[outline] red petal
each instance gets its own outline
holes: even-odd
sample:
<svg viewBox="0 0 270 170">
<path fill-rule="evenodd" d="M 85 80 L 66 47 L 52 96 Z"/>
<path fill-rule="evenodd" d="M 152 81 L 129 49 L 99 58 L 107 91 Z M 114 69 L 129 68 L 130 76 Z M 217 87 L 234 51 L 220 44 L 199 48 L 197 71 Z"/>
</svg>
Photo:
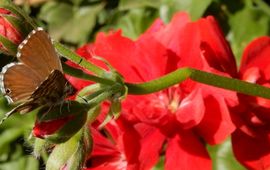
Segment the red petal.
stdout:
<svg viewBox="0 0 270 170">
<path fill-rule="evenodd" d="M 270 78 L 269 71 L 268 71 L 270 68 L 269 69 L 270 58 L 268 57 L 270 53 L 270 37 L 260 37 L 251 42 L 246 48 L 243 55 L 240 69 L 240 73 L 241 75 L 247 70 L 245 69 L 249 69 L 253 67 L 257 67 L 264 72 L 267 79 L 269 79 Z"/>
<path fill-rule="evenodd" d="M 106 157 L 118 157 L 119 154 L 120 156 L 120 152 L 119 152 L 117 147 L 115 146 L 113 142 L 108 139 L 95 129 L 93 128 L 91 128 L 91 131 L 93 139 L 93 150 L 91 154 L 93 160 L 95 157 L 99 157 L 97 158 L 101 159 L 101 155 L 102 156 L 105 158 L 104 161 L 108 161 L 106 159 Z M 99 161 L 96 162 L 102 162 L 100 159 Z M 95 162 L 94 160 L 93 162 Z"/>
<path fill-rule="evenodd" d="M 265 170 L 270 168 L 270 137 L 269 132 L 263 134 L 263 133 L 259 132 L 257 133 L 257 137 L 251 137 L 247 135 L 239 130 L 238 130 L 233 133 L 232 138 L 233 151 L 238 161 L 251 170 Z"/>
<path fill-rule="evenodd" d="M 200 141 L 191 131 L 187 131 L 175 136 L 174 138 L 168 140 L 167 149 L 166 147 L 165 169 L 168 170 L 177 170 L 181 169 L 196 170 L 211 170 L 211 161 L 207 152 L 204 145 Z"/>
<path fill-rule="evenodd" d="M 154 33 L 160 30 L 161 28 L 162 30 L 165 26 L 162 20 L 160 19 L 156 19 L 153 23 L 146 31 L 144 34 L 149 34 Z"/>
<path fill-rule="evenodd" d="M 53 134 L 55 132 L 65 125 L 65 124 L 73 118 L 72 116 L 61 118 L 54 120 L 43 122 L 36 123 L 33 129 L 33 135 L 40 138 L 44 138 L 47 135 Z"/>
<path fill-rule="evenodd" d="M 208 96 L 208 97 L 204 99 L 205 106 L 207 106 L 205 112 L 204 117 L 200 124 L 198 125 L 197 129 L 199 133 L 200 133 L 209 144 L 216 144 L 221 142 L 227 138 L 235 129 L 235 125 L 233 124 L 231 119 L 229 113 L 228 107 L 224 99 L 219 97 L 217 98 L 213 96 Z"/>
<path fill-rule="evenodd" d="M 165 137 L 157 128 L 145 125 L 146 124 L 138 124 L 136 128 L 140 133 L 141 134 L 141 138 L 140 142 L 141 146 L 139 158 L 140 169 L 150 169 L 154 167 L 157 163 L 160 157 L 160 152 L 162 151 L 162 147 L 165 139 Z"/>
<path fill-rule="evenodd" d="M 175 114 L 178 121 L 182 124 L 184 129 L 190 128 L 198 124 L 199 124 L 203 117 L 205 112 L 205 108 L 201 92 L 201 90 L 197 89 L 195 89 L 185 98 L 182 100 L 180 105 L 179 108 Z"/>
<path fill-rule="evenodd" d="M 204 55 L 206 58 L 209 65 L 214 68 L 218 70 L 229 74 L 234 77 L 236 76 L 237 71 L 235 59 L 228 43 L 225 39 L 223 34 L 221 30 L 218 25 L 218 24 L 212 16 L 208 16 L 210 17 L 200 19 L 196 24 L 198 24 L 201 38 L 201 50 L 204 51 Z"/>
</svg>

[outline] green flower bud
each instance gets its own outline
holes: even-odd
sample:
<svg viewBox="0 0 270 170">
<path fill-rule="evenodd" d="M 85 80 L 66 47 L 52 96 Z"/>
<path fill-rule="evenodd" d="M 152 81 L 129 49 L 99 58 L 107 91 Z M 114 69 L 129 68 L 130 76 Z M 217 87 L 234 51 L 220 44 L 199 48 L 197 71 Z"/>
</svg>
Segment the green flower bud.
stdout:
<svg viewBox="0 0 270 170">
<path fill-rule="evenodd" d="M 44 108 L 40 109 L 37 115 L 37 118 L 33 131 L 34 136 L 45 139 L 51 142 L 56 143 L 61 143 L 66 141 L 70 138 L 77 132 L 81 129 L 87 119 L 87 112 L 89 108 L 84 105 L 75 101 L 65 101 L 65 102 L 57 105 L 51 108 Z"/>
</svg>

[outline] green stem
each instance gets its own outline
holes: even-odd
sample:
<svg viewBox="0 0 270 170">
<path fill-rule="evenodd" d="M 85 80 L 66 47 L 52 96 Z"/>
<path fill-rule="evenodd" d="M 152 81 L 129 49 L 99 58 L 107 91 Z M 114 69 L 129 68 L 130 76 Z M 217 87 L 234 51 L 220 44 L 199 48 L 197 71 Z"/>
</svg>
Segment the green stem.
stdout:
<svg viewBox="0 0 270 170">
<path fill-rule="evenodd" d="M 131 94 L 141 95 L 142 94 L 147 94 L 159 91 L 163 89 L 167 88 L 171 86 L 179 83 L 185 80 L 190 77 L 191 73 L 192 73 L 191 69 L 187 68 L 182 68 L 168 74 L 157 79 L 149 81 L 144 83 L 136 84 L 126 83 L 126 85 L 128 88 L 128 93 Z"/>
<path fill-rule="evenodd" d="M 270 88 L 247 82 L 232 78 L 230 78 L 210 73 L 195 69 L 191 68 L 181 68 L 162 77 L 154 80 L 139 84 L 135 84 L 127 83 L 126 84 L 129 90 L 129 94 L 133 94 L 137 95 L 153 93 L 176 84 L 180 83 L 185 80 L 189 78 L 195 81 L 217 87 L 234 91 L 248 95 L 255 96 L 257 96 L 265 98 L 270 99 Z"/>
<path fill-rule="evenodd" d="M 82 71 L 82 70 L 71 67 L 66 64 L 62 62 L 62 66 L 65 73 L 72 76 L 83 79 L 99 83 L 103 84 L 110 85 L 114 84 L 114 81 L 108 79 L 102 78 L 92 75 L 87 74 Z"/>
<path fill-rule="evenodd" d="M 73 62 L 88 70 L 101 77 L 105 75 L 106 71 L 89 62 L 85 59 L 76 54 L 70 50 L 60 43 L 58 42 L 54 42 L 54 45 L 60 55 Z"/>
</svg>

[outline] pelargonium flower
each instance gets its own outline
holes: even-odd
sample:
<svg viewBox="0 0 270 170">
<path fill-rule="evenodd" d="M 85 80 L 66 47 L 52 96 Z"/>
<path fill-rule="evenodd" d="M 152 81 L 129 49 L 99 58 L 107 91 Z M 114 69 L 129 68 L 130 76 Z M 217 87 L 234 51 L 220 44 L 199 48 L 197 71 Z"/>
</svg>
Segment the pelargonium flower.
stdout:
<svg viewBox="0 0 270 170">
<path fill-rule="evenodd" d="M 233 150 L 236 157 L 239 161 L 241 163 L 249 169 L 270 169 L 270 118 L 269 114 L 270 104 L 270 100 L 265 99 L 258 97 L 252 97 L 239 94 L 239 102 L 240 104 L 232 109 L 234 113 L 235 121 L 238 127 L 238 128 L 232 135 L 232 140 Z M 260 84 L 265 86 L 270 87 L 270 57 L 270 37 L 262 37 L 255 40 L 248 45 L 244 51 L 242 59 L 240 68 L 239 75 L 241 79 L 250 82 Z"/>
<path fill-rule="evenodd" d="M 145 132 L 149 132 L 137 138 L 137 141 L 143 141 L 150 145 L 145 148 L 140 144 L 136 150 L 139 156 L 150 156 L 151 160 L 148 167 L 153 167 L 158 161 L 161 153 L 165 155 L 165 169 L 211 169 L 211 162 L 205 146 L 206 143 L 211 144 L 216 144 L 221 142 L 229 136 L 235 129 L 235 127 L 231 120 L 227 104 L 233 106 L 237 104 L 237 95 L 233 92 L 197 83 L 187 80 L 182 83 L 156 93 L 141 96 L 129 95 L 123 103 L 123 107 L 121 116 L 132 126 L 142 125 L 145 127 L 134 130 L 139 134 Z M 135 41 L 133 41 L 121 35 L 121 31 L 112 32 L 106 36 L 104 33 L 99 33 L 94 44 L 85 45 L 77 51 L 91 62 L 101 63 L 91 57 L 95 55 L 105 58 L 115 68 L 121 73 L 127 82 L 136 83 L 155 79 L 167 74 L 177 69 L 184 67 L 191 67 L 213 73 L 232 77 L 236 76 L 236 66 L 234 58 L 230 49 L 222 33 L 213 17 L 209 17 L 201 19 L 192 23 L 186 13 L 177 13 L 169 24 L 165 25 L 160 19 L 156 20 L 150 28 Z M 143 161 L 138 157 L 132 161 L 127 160 L 127 166 L 134 164 L 138 167 L 142 167 Z M 126 155 L 134 157 L 131 146 L 125 145 L 123 149 Z M 78 79 L 70 79 L 74 86 L 78 85 L 82 85 Z M 157 141 L 163 145 L 151 145 L 153 141 Z M 124 138 L 121 142 L 125 143 Z"/>
<path fill-rule="evenodd" d="M 17 45 L 23 40 L 23 37 L 19 31 L 7 20 L 6 16 L 12 17 L 16 17 L 15 14 L 12 13 L 6 9 L 0 8 L 0 35 L 4 37 L 13 43 Z M 7 49 L 1 42 L 0 44 L 0 50 L 5 52 L 8 53 Z"/>
<path fill-rule="evenodd" d="M 117 121 L 113 121 L 107 124 L 103 131 L 107 132 L 105 133 L 98 132 L 96 128 L 92 127 L 91 130 L 93 138 L 93 151 L 89 157 L 86 170 L 111 169 L 151 169 L 155 163 L 155 159 L 158 159 L 158 154 L 160 150 L 149 152 L 147 150 L 158 145 L 161 148 L 163 144 L 163 140 L 155 140 L 150 142 L 146 137 L 149 136 L 158 137 L 162 134 L 158 133 L 155 133 L 155 128 L 145 124 L 139 123 L 134 126 L 122 118 L 124 117 L 120 117 Z M 103 135 L 108 133 L 108 136 Z M 142 150 L 137 149 L 142 147 Z M 153 156 L 156 157 L 153 160 Z"/>
</svg>

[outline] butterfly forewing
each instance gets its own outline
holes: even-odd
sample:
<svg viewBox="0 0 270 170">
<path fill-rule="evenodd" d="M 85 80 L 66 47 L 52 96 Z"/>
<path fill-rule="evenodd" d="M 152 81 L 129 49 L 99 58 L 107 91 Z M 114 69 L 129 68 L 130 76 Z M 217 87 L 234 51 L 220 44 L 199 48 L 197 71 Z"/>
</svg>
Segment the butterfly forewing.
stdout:
<svg viewBox="0 0 270 170">
<path fill-rule="evenodd" d="M 6 96 L 10 103 L 11 102 L 18 102 L 16 101 L 22 102 L 27 100 L 28 99 L 43 80 L 39 75 L 28 67 L 21 63 L 11 63 L 4 67 L 2 70 L 0 82 L 1 82 L 1 92 Z"/>
<path fill-rule="evenodd" d="M 48 76 L 53 70 L 58 70 L 62 72 L 62 69 L 60 61 L 58 56 L 53 46 L 50 38 L 47 33 L 43 30 L 39 28 L 39 29 L 32 31 L 26 39 L 19 45 L 18 50 L 17 56 L 18 60 L 26 65 L 39 74 L 45 80 Z"/>
</svg>

